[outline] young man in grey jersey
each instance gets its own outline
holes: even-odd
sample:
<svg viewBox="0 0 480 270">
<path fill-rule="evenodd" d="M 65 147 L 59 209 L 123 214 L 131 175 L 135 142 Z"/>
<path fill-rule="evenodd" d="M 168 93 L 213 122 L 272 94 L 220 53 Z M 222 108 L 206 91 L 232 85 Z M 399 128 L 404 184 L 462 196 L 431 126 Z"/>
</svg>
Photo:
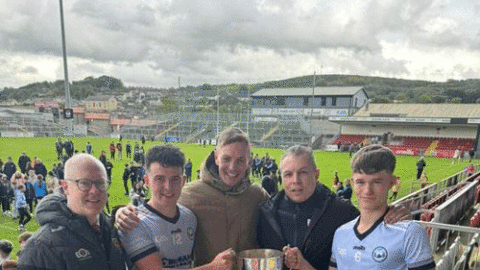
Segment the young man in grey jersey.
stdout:
<svg viewBox="0 0 480 270">
<path fill-rule="evenodd" d="M 146 174 L 144 178 L 146 185 L 151 190 L 151 198 L 148 203 L 138 207 L 138 215 L 140 222 L 133 230 L 121 234 L 121 240 L 130 261 L 135 265 L 136 269 L 191 268 L 193 260 L 193 246 L 197 224 L 197 220 L 193 212 L 184 206 L 177 203 L 186 180 L 183 171 L 185 160 L 184 154 L 176 147 L 169 145 L 155 146 L 149 150 L 146 160 Z M 231 269 L 235 255 L 227 250 L 217 255 L 211 262 L 195 269 Z"/>
<path fill-rule="evenodd" d="M 360 209 L 360 216 L 352 221 L 345 224 L 336 230 L 333 242 L 332 253 L 329 270 L 344 269 L 408 269 L 426 270 L 436 269 L 427 235 L 422 226 L 412 221 L 403 221 L 388 225 L 384 221 L 384 216 L 389 210 L 387 202 L 389 189 L 397 183 L 397 177 L 393 175 L 396 160 L 391 150 L 380 145 L 371 145 L 363 148 L 355 154 L 351 161 L 353 185 Z"/>
</svg>

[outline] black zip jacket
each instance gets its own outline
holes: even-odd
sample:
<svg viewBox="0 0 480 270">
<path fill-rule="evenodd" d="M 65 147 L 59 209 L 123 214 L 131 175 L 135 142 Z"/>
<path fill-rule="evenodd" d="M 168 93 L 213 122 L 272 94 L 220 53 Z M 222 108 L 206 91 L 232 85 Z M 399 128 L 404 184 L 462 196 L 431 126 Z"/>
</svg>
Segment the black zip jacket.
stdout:
<svg viewBox="0 0 480 270">
<path fill-rule="evenodd" d="M 335 230 L 342 225 L 356 218 L 359 214 L 358 210 L 348 202 L 339 198 L 330 192 L 327 188 L 322 185 L 317 185 L 314 195 L 317 200 L 308 200 L 313 206 L 312 218 L 308 227 L 301 245 L 298 247 L 307 261 L 317 270 L 327 270 L 332 252 L 332 246 Z M 281 250 L 287 245 L 286 238 L 280 225 L 279 218 L 277 212 L 279 205 L 286 195 L 284 190 L 283 190 L 261 206 L 261 214 L 258 231 L 257 240 L 262 248 Z"/>
</svg>

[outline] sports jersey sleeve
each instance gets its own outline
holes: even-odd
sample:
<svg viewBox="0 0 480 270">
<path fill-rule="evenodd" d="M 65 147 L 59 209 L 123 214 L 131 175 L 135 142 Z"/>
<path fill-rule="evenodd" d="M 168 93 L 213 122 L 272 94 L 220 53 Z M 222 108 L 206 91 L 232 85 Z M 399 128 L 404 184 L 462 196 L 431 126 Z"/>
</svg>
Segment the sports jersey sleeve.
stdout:
<svg viewBox="0 0 480 270">
<path fill-rule="evenodd" d="M 337 235 L 338 231 L 339 230 L 337 230 L 334 235 L 332 247 L 332 254 L 330 260 L 329 266 L 337 268 L 336 251 L 336 243 L 338 239 Z"/>
<path fill-rule="evenodd" d="M 151 235 L 151 232 L 144 222 L 140 222 L 135 228 L 127 233 L 120 232 L 120 239 L 123 246 L 127 254 L 128 259 L 134 264 L 139 260 L 153 253 L 159 251 L 154 241 L 155 237 Z"/>
<path fill-rule="evenodd" d="M 407 228 L 405 236 L 404 249 L 406 252 L 405 256 L 405 260 L 407 264 L 408 269 L 422 270 L 426 269 L 430 269 L 435 267 L 435 263 L 433 258 L 432 251 L 430 246 L 429 239 L 425 231 L 422 226 L 417 223 L 413 222 Z"/>
</svg>

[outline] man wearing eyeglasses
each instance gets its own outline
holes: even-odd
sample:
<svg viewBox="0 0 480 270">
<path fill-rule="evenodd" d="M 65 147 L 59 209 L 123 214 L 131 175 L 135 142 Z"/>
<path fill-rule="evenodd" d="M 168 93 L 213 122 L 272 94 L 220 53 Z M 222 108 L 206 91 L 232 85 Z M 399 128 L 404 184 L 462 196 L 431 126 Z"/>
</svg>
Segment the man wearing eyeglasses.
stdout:
<svg viewBox="0 0 480 270">
<path fill-rule="evenodd" d="M 107 177 L 105 169 L 101 162 L 93 156 L 86 154 L 78 154 L 69 159 L 65 165 L 65 181 L 60 182 L 63 192 L 57 191 L 43 199 L 37 207 L 36 218 L 41 227 L 28 241 L 19 259 L 19 269 L 100 269 L 125 269 L 125 259 L 117 240 L 112 238 L 112 228 L 107 216 L 102 211 L 107 200 Z"/>
</svg>

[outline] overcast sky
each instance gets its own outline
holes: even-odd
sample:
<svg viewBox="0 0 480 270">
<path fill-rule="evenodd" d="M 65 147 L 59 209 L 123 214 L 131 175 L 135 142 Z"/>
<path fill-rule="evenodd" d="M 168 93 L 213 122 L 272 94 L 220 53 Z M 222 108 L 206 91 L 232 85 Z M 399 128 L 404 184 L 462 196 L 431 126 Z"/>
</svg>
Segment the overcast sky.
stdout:
<svg viewBox="0 0 480 270">
<path fill-rule="evenodd" d="M 86 77 L 107 75 L 121 79 L 126 86 L 178 87 L 178 77 L 182 86 L 188 85 L 263 82 L 313 74 L 350 74 L 441 81 L 452 79 L 480 78 L 480 4 L 478 0 L 317 0 L 201 0 L 64 0 L 69 81 L 81 80 Z M 63 80 L 63 71 L 59 0 L 0 0 L 0 87 L 17 87 L 35 82 Z"/>
</svg>

